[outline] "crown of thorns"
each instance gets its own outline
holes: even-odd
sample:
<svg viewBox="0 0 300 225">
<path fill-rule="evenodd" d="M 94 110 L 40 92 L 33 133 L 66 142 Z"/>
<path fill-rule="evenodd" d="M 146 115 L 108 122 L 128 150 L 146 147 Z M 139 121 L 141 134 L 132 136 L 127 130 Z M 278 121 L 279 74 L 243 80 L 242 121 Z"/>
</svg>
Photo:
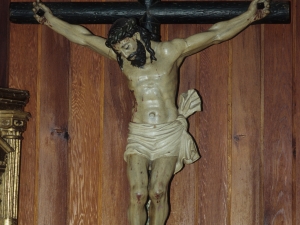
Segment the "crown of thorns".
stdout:
<svg viewBox="0 0 300 225">
<path fill-rule="evenodd" d="M 118 43 L 124 39 L 128 37 L 132 37 L 134 33 L 138 31 L 139 29 L 137 28 L 139 28 L 135 19 L 133 18 L 125 19 L 127 18 L 122 18 L 115 21 L 115 22 L 112 26 L 108 34 L 108 37 L 105 43 L 107 47 L 112 48 L 112 46 Z"/>
</svg>

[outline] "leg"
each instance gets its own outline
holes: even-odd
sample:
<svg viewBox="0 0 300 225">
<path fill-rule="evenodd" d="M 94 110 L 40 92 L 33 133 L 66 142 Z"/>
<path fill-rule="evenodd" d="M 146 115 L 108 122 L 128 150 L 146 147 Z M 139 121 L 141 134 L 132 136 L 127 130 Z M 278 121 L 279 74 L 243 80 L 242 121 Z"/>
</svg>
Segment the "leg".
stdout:
<svg viewBox="0 0 300 225">
<path fill-rule="evenodd" d="M 142 225 L 146 223 L 147 214 L 146 213 L 145 206 L 148 196 L 148 170 L 149 160 L 144 157 L 137 154 L 127 156 L 127 174 L 130 186 L 130 204 L 129 208 L 128 213 L 129 220 L 131 225 Z"/>
<path fill-rule="evenodd" d="M 169 211 L 168 196 L 168 191 L 169 183 L 174 172 L 176 163 L 177 161 L 177 157 L 163 157 L 153 161 L 151 167 L 152 168 L 150 182 L 149 191 L 149 195 L 151 200 L 150 209 L 150 225 L 161 225 L 165 224 Z"/>
</svg>

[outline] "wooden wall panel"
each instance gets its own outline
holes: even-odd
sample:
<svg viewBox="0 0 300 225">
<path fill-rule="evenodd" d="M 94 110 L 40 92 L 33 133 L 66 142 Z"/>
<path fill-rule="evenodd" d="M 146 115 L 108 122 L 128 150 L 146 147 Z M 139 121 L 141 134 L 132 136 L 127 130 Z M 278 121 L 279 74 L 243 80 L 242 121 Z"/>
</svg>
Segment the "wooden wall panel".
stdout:
<svg viewBox="0 0 300 225">
<path fill-rule="evenodd" d="M 103 79 L 101 76 L 103 76 L 102 58 L 91 50 L 77 45 L 71 44 L 71 66 L 70 95 L 71 99 L 70 106 L 70 129 L 69 174 L 68 209 L 68 224 L 98 224 L 100 219 L 98 215 L 98 199 L 101 199 L 100 187 L 101 177 L 101 166 L 100 162 L 101 152 L 101 129 L 102 125 L 101 110 L 101 99 L 103 96 L 103 90 L 101 90 Z M 99 31 L 96 26 L 89 26 L 87 27 L 95 32 Z"/>
<path fill-rule="evenodd" d="M 292 63 L 292 25 L 266 25 L 264 35 L 264 63 L 265 67 L 264 74 L 265 79 L 264 98 L 264 190 L 264 203 L 265 209 L 264 224 L 292 224 L 292 132 Z"/>
<path fill-rule="evenodd" d="M 261 143 L 261 76 L 260 63 L 261 59 L 260 52 L 260 25 L 250 27 L 231 41 L 232 45 L 232 67 L 231 71 L 232 81 L 231 87 L 232 105 L 232 138 L 231 167 L 231 224 L 243 224 L 246 220 L 248 224 L 261 224 L 260 217 L 260 183 Z"/>
<path fill-rule="evenodd" d="M 228 120 L 228 78 L 229 72 L 228 68 L 229 64 L 229 43 L 227 42 L 206 49 L 197 55 L 197 69 L 196 73 L 197 79 L 197 84 L 203 103 L 203 111 L 199 113 L 199 117 L 197 120 L 196 133 L 197 140 L 202 158 L 196 163 L 197 171 L 196 181 L 197 193 L 197 200 L 198 207 L 196 212 L 198 217 L 195 221 L 201 224 L 226 224 L 227 219 L 228 201 L 227 202 L 229 188 L 228 183 L 228 163 L 227 159 L 228 149 L 227 138 L 228 130 L 227 126 Z M 212 25 L 200 25 L 197 31 L 204 32 Z"/>
<path fill-rule="evenodd" d="M 109 220 L 113 224 L 117 224 L 121 222 L 127 225 L 127 210 L 129 203 L 129 185 L 127 179 L 126 170 L 127 166 L 123 158 L 123 156 L 126 146 L 127 141 L 128 125 L 131 118 L 131 112 L 134 101 L 127 86 L 127 78 L 121 73 L 117 62 L 113 61 L 105 60 L 105 88 L 104 111 L 104 124 L 103 135 L 104 139 L 103 146 L 103 158 L 101 162 L 103 163 L 103 177 L 102 181 L 103 186 L 102 191 L 103 198 L 102 205 L 103 219 L 102 224 L 105 225 Z"/>
<path fill-rule="evenodd" d="M 66 223 L 67 213 L 67 185 L 68 165 L 67 161 L 68 133 L 69 93 L 68 89 L 69 69 L 69 44 L 67 40 L 46 27 L 36 26 L 36 29 L 39 29 L 38 58 L 39 67 L 37 91 L 38 95 L 37 122 L 39 129 L 37 146 L 38 158 L 38 166 L 36 169 L 38 173 L 38 187 L 37 200 L 38 198 L 37 211 L 38 215 L 36 219 L 38 224 L 57 224 Z"/>
</svg>

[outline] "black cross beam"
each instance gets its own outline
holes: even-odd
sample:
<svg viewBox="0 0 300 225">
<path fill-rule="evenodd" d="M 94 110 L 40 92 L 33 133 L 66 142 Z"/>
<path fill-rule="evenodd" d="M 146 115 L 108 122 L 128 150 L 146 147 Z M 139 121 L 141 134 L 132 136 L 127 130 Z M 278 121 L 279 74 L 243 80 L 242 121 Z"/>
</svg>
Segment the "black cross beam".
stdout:
<svg viewBox="0 0 300 225">
<path fill-rule="evenodd" d="M 139 0 L 136 2 L 47 2 L 45 3 L 52 11 L 54 15 L 63 20 L 73 24 L 110 24 L 122 17 L 131 17 L 139 19 L 141 25 L 156 34 L 160 35 L 160 24 L 212 24 L 221 21 L 228 20 L 241 14 L 249 8 L 250 1 L 244 2 L 226 2 L 222 1 L 210 2 L 205 2 L 187 1 L 177 2 L 173 1 L 163 2 L 159 0 Z M 283 24 L 290 23 L 290 2 L 270 2 L 270 14 L 263 19 L 257 22 L 261 24 Z M 10 5 L 10 21 L 14 23 L 27 24 L 34 24 L 38 22 L 33 18 L 32 3 L 12 2 Z M 258 8 L 263 8 L 263 4 L 258 4 Z"/>
</svg>

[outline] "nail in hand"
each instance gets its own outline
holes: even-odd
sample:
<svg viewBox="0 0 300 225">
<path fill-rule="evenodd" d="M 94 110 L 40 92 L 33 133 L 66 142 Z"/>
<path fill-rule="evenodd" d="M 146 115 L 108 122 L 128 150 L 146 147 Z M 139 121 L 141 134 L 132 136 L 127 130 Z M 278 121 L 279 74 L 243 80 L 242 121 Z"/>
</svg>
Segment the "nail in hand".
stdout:
<svg viewBox="0 0 300 225">
<path fill-rule="evenodd" d="M 38 16 L 43 17 L 45 13 L 42 9 L 39 9 L 36 13 Z"/>
</svg>

